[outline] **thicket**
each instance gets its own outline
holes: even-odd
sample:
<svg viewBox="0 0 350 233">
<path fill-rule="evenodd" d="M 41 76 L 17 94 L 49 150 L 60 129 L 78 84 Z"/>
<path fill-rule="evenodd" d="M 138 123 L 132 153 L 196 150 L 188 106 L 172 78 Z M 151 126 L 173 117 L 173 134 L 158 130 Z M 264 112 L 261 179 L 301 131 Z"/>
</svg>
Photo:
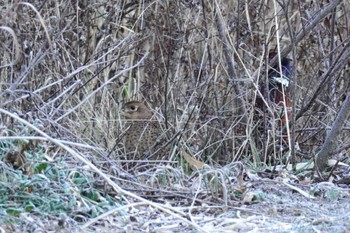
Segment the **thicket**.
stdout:
<svg viewBox="0 0 350 233">
<path fill-rule="evenodd" d="M 0 4 L 0 58 L 1 159 L 0 168 L 3 195 L 1 203 L 14 203 L 6 213 L 17 216 L 24 211 L 30 212 L 44 209 L 45 213 L 69 212 L 70 217 L 84 221 L 85 216 L 97 216 L 115 201 L 111 188 L 102 192 L 105 181 L 65 147 L 72 148 L 107 174 L 113 176 L 127 188 L 133 187 L 144 196 L 149 187 L 143 187 L 140 180 L 129 183 L 124 180 L 132 180 L 129 174 L 121 173 L 118 167 L 118 151 L 115 147 L 117 139 L 123 131 L 120 108 L 128 100 L 142 100 L 162 116 L 162 120 L 173 135 L 178 134 L 193 157 L 214 167 L 229 166 L 240 160 L 259 170 L 268 166 L 310 160 L 320 151 L 349 92 L 350 3 L 346 1 L 272 1 L 268 0 L 176 1 L 167 0 L 157 1 L 104 1 L 49 1 L 30 1 L 32 2 L 4 1 Z M 293 103 L 291 120 L 281 125 L 272 106 L 260 117 L 255 99 L 263 97 L 258 85 L 267 81 L 267 71 L 278 62 L 278 58 L 269 61 L 270 50 L 293 59 L 291 83 L 289 93 Z M 333 136 L 332 146 L 326 145 L 326 158 L 335 155 L 343 162 L 349 146 L 349 125 L 346 121 Z M 166 177 L 166 182 L 155 178 L 161 187 L 166 183 L 183 185 L 182 177 L 186 174 L 178 171 L 179 166 L 166 167 L 162 170 L 151 171 L 154 178 L 158 173 Z M 224 180 L 218 179 L 218 186 L 210 191 L 216 202 L 226 204 L 235 198 L 225 195 Z M 98 208 L 81 213 L 73 213 L 80 197 L 86 207 L 99 202 Z M 31 197 L 42 194 L 42 184 L 47 184 L 45 199 Z M 26 196 L 20 205 L 17 198 L 10 195 Z M 183 147 L 178 140 L 174 140 L 173 146 Z"/>
</svg>

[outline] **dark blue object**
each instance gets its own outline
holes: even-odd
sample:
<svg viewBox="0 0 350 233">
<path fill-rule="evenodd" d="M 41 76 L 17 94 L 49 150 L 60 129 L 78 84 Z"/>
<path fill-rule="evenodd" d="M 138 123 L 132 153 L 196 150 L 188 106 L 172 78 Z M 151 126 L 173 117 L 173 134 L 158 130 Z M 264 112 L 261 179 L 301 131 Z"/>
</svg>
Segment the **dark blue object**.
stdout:
<svg viewBox="0 0 350 233">
<path fill-rule="evenodd" d="M 271 83 L 273 85 L 279 84 L 284 86 L 287 87 L 288 87 L 291 75 L 291 63 L 290 65 L 291 59 L 283 57 L 281 61 L 281 63 L 282 73 L 279 66 L 279 64 L 278 64 L 271 69 L 269 71 L 268 76 Z"/>
</svg>

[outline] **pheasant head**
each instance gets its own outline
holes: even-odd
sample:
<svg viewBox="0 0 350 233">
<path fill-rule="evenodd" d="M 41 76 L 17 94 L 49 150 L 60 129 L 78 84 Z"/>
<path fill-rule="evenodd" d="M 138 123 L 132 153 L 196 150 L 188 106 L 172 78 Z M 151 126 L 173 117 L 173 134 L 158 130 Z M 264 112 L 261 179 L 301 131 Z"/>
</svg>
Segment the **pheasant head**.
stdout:
<svg viewBox="0 0 350 233">
<path fill-rule="evenodd" d="M 286 87 L 288 87 L 290 79 L 291 73 L 291 64 L 290 64 L 292 60 L 288 58 L 284 57 L 282 57 L 281 60 L 281 68 L 278 64 L 271 69 L 269 71 L 268 76 L 272 83 L 280 84 Z M 270 52 L 269 57 L 270 59 L 274 58 L 277 54 L 274 52 Z"/>
<path fill-rule="evenodd" d="M 136 101 L 132 101 L 125 104 L 123 110 L 124 108 L 124 115 L 125 119 L 136 120 L 147 119 L 151 119 L 153 114 L 152 113 L 146 105 L 140 102 Z"/>
</svg>

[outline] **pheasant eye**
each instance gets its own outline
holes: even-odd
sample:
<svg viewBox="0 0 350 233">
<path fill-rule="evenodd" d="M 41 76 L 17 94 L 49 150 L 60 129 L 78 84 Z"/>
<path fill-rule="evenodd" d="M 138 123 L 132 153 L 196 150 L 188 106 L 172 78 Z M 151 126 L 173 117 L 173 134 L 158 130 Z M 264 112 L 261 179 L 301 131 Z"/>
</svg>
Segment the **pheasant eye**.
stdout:
<svg viewBox="0 0 350 233">
<path fill-rule="evenodd" d="M 133 105 L 129 108 L 133 111 L 136 111 L 137 110 L 136 106 L 133 106 Z"/>
</svg>

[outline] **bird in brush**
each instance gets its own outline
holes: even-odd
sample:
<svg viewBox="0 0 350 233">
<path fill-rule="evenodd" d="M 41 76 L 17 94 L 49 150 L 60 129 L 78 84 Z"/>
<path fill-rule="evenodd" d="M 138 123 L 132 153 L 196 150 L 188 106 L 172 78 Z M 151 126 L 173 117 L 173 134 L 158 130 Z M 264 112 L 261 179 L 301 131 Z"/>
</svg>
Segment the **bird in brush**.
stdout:
<svg viewBox="0 0 350 233">
<path fill-rule="evenodd" d="M 260 91 L 263 93 L 267 93 L 269 101 L 273 104 L 276 110 L 276 117 L 281 120 L 282 123 L 286 122 L 287 116 L 284 111 L 287 109 L 287 112 L 291 107 L 291 103 L 288 90 L 289 85 L 291 76 L 291 59 L 284 57 L 281 60 L 281 66 L 278 64 L 272 68 L 268 72 L 268 88 L 266 91 L 266 85 L 261 85 Z M 273 52 L 268 55 L 271 60 L 277 55 Z M 258 105 L 260 109 L 263 105 L 262 101 L 258 101 Z M 288 111 L 288 117 L 290 120 L 290 114 Z M 285 110 L 284 105 L 286 108 Z"/>
<path fill-rule="evenodd" d="M 161 122 L 155 119 L 151 111 L 144 103 L 137 101 L 132 101 L 125 104 L 123 108 L 124 110 L 124 117 L 127 122 L 127 126 L 128 128 L 125 134 L 124 141 L 124 145 L 126 153 L 126 159 L 131 160 L 154 160 L 165 159 L 167 160 L 170 153 L 170 148 L 168 144 L 168 140 L 163 129 Z M 203 168 L 205 164 L 195 158 L 183 149 L 181 151 L 182 157 L 189 163 L 192 168 L 197 169 Z"/>
<path fill-rule="evenodd" d="M 161 159 L 167 155 L 166 147 L 164 148 L 167 141 L 163 130 L 159 121 L 155 119 L 153 119 L 153 115 L 149 108 L 143 103 L 138 101 L 132 101 L 125 104 L 123 108 L 124 110 L 124 118 L 126 119 L 128 128 L 125 134 L 124 140 L 124 144 L 127 159 L 134 160 Z"/>
</svg>

